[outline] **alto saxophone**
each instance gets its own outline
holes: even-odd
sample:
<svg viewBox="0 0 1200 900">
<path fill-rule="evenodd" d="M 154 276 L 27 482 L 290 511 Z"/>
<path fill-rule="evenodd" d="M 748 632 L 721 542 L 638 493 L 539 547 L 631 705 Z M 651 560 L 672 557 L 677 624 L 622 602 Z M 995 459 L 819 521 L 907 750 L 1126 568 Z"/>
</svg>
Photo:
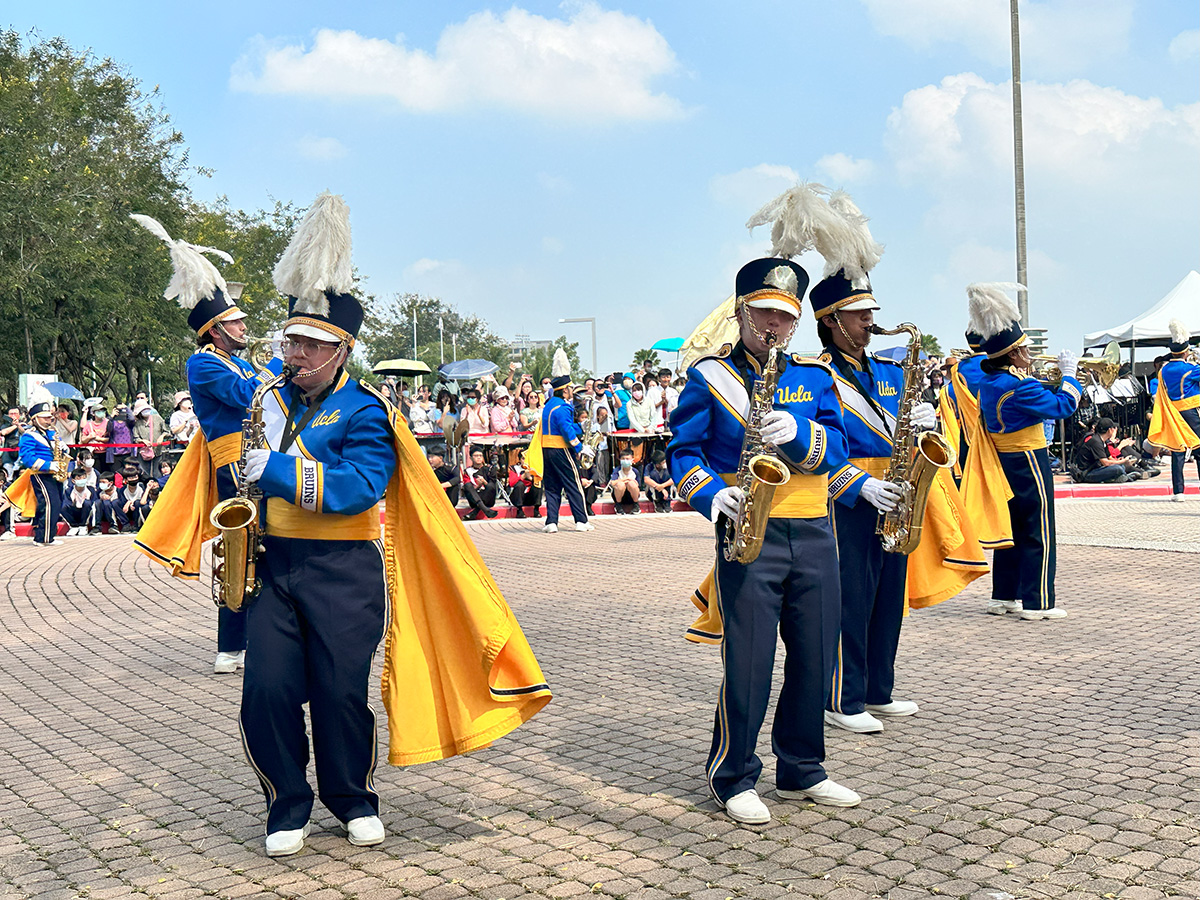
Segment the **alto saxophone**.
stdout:
<svg viewBox="0 0 1200 900">
<path fill-rule="evenodd" d="M 723 550 L 726 561 L 748 565 L 760 555 L 775 490 L 791 478 L 790 470 L 761 438 L 760 429 L 763 417 L 771 411 L 779 375 L 777 363 L 778 350 L 773 340 L 769 346 L 767 363 L 753 391 L 735 483 L 742 491 L 743 497 L 736 520 L 727 524 Z"/>
<path fill-rule="evenodd" d="M 235 497 L 220 502 L 210 513 L 210 522 L 220 532 L 213 545 L 212 596 L 215 604 L 237 612 L 262 587 L 256 571 L 257 557 L 261 553 L 259 508 L 262 493 L 256 482 L 249 482 L 244 475 L 249 451 L 264 448 L 263 401 L 266 393 L 288 380 L 297 369 L 285 365 L 281 373 L 262 383 L 255 391 L 242 424 L 240 458 L 236 464 L 238 475 L 238 491 Z"/>
<path fill-rule="evenodd" d="M 903 323 L 890 330 L 872 325 L 871 332 L 878 335 L 895 335 L 905 331 L 910 337 L 904 363 L 905 379 L 893 439 L 893 452 L 883 480 L 894 483 L 901 490 L 901 500 L 892 511 L 880 513 L 876 530 L 886 552 L 908 555 L 914 551 L 920 542 L 928 493 L 937 470 L 954 467 L 958 453 L 939 431 L 927 431 L 917 434 L 911 424 L 912 409 L 919 400 L 921 388 L 920 367 L 919 363 L 921 332 L 911 323 Z"/>
<path fill-rule="evenodd" d="M 56 433 L 52 446 L 53 459 L 50 469 L 53 476 L 58 482 L 65 483 L 69 475 L 70 454 L 66 443 L 59 439 Z"/>
</svg>

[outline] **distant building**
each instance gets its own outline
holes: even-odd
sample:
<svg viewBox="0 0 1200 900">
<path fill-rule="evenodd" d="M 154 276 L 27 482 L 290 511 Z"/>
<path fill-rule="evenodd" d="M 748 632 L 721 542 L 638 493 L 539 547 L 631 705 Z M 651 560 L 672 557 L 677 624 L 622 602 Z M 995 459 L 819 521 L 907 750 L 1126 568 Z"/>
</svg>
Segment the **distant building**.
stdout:
<svg viewBox="0 0 1200 900">
<path fill-rule="evenodd" d="M 527 354 L 537 350 L 550 350 L 553 346 L 553 340 L 532 340 L 526 335 L 517 335 L 508 345 L 510 360 L 515 361 L 521 361 Z"/>
</svg>

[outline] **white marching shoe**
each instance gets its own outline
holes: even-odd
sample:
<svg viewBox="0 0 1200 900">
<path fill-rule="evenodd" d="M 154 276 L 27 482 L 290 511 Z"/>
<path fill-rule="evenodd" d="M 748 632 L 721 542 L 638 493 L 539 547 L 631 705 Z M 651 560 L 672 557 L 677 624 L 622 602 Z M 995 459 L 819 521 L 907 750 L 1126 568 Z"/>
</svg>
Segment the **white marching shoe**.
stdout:
<svg viewBox="0 0 1200 900">
<path fill-rule="evenodd" d="M 355 818 L 346 823 L 348 841 L 355 846 L 370 846 L 380 844 L 385 839 L 385 830 L 379 816 L 365 816 Z"/>
<path fill-rule="evenodd" d="M 855 792 L 827 778 L 808 788 L 796 791 L 777 789 L 776 793 L 780 798 L 788 800 L 810 800 L 818 804 L 840 807 L 850 807 L 857 806 L 861 801 L 861 797 Z"/>
<path fill-rule="evenodd" d="M 268 834 L 265 841 L 266 852 L 269 857 L 277 857 L 293 855 L 303 848 L 304 840 L 310 833 L 311 825 L 307 823 L 300 829 L 278 831 Z"/>
<path fill-rule="evenodd" d="M 884 731 L 883 723 L 867 712 L 856 714 L 843 714 L 826 710 L 824 714 L 824 723 L 855 733 L 875 733 Z"/>
<path fill-rule="evenodd" d="M 1018 600 L 997 600 L 993 599 L 988 601 L 986 612 L 992 615 L 1004 615 L 1011 612 L 1020 612 L 1022 603 Z"/>
<path fill-rule="evenodd" d="M 920 710 L 917 702 L 905 700 L 894 700 L 886 704 L 865 704 L 866 711 L 876 716 L 895 717 L 911 716 Z"/>
<path fill-rule="evenodd" d="M 769 810 L 759 797 L 754 789 L 749 789 L 733 796 L 723 804 L 727 813 L 735 821 L 745 824 L 765 824 L 771 821 L 771 815 Z"/>
<path fill-rule="evenodd" d="M 217 674 L 228 674 L 235 673 L 238 668 L 244 668 L 244 659 L 245 651 L 234 652 L 219 652 L 216 657 L 213 671 Z"/>
<path fill-rule="evenodd" d="M 543 527 L 543 532 L 549 534 L 553 534 L 558 532 L 558 528 L 557 524 L 553 523 L 548 523 Z"/>
<path fill-rule="evenodd" d="M 1034 621 L 1046 619 L 1048 620 L 1065 618 L 1068 614 L 1066 610 L 1056 607 L 1054 608 L 1039 610 L 1026 610 L 1022 609 L 1020 613 L 1020 619 L 1024 621 Z"/>
<path fill-rule="evenodd" d="M 590 532 L 595 530 L 595 526 L 589 522 L 580 522 L 576 524 L 575 530 L 578 532 Z"/>
</svg>

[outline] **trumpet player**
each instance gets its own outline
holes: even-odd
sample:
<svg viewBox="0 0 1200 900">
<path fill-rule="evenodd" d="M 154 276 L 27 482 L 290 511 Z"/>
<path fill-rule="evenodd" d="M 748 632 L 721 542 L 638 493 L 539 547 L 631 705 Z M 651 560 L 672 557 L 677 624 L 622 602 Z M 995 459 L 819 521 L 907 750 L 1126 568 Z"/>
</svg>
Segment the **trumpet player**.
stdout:
<svg viewBox="0 0 1200 900">
<path fill-rule="evenodd" d="M 754 750 L 768 707 L 777 635 L 785 646 L 784 678 L 771 730 L 779 798 L 853 807 L 861 801 L 855 792 L 829 779 L 823 766 L 825 753 L 822 717 L 839 626 L 840 603 L 835 543 L 827 513 L 827 473 L 846 464 L 841 411 L 830 370 L 824 364 L 779 352 L 776 388 L 766 409 L 751 407 L 771 347 L 785 348 L 797 321 L 809 277 L 802 267 L 783 258 L 764 258 L 747 263 L 738 273 L 735 286 L 737 338 L 693 366 L 670 421 L 669 467 L 680 497 L 716 524 L 716 566 L 711 595 L 721 617 L 723 677 L 706 771 L 709 790 L 733 820 L 748 824 L 768 823 L 771 814 L 755 789 L 763 765 Z M 756 424 L 761 442 L 792 472 L 789 482 L 776 489 L 770 509 L 755 511 L 768 516 L 759 556 L 747 565 L 724 556 L 726 526 L 737 520 L 748 499 L 736 483 L 747 422 Z"/>
<path fill-rule="evenodd" d="M 1075 378 L 1078 359 L 1066 350 L 1057 359 L 1062 378 L 1057 391 L 1029 375 L 1031 356 L 1016 306 L 1003 291 L 1021 289 L 1017 284 L 972 284 L 967 287 L 970 315 L 969 327 L 980 334 L 985 355 L 979 393 L 983 427 L 978 433 L 963 477 L 968 508 L 991 511 L 980 516 L 982 521 L 997 519 L 1002 527 L 992 545 L 997 547 L 993 562 L 993 590 L 988 612 L 999 615 L 1017 611 L 1023 620 L 1061 619 L 1068 613 L 1055 605 L 1056 547 L 1053 486 L 1043 421 L 1067 418 L 1076 410 L 1083 389 Z M 1008 493 L 1006 521 L 994 512 Z"/>
<path fill-rule="evenodd" d="M 176 299 L 188 312 L 187 323 L 196 333 L 197 350 L 186 360 L 186 374 L 194 411 L 204 438 L 176 480 L 194 484 L 197 471 L 202 469 L 204 484 L 215 483 L 216 500 L 231 499 L 237 492 L 237 462 L 240 456 L 242 422 L 255 389 L 261 384 L 261 377 L 252 364 L 235 354 L 247 347 L 245 313 L 236 304 L 243 285 L 227 283 L 203 253 L 213 253 L 229 262 L 231 258 L 221 251 L 202 248 L 172 239 L 161 224 L 148 216 L 133 215 L 134 220 L 170 246 L 174 274 L 165 296 Z M 217 613 L 217 650 L 213 668 L 215 674 L 231 674 L 243 667 L 246 647 L 246 619 L 244 610 L 235 611 L 221 605 Z M 168 562 L 178 554 L 166 552 L 148 535 L 134 544 L 159 562 Z M 198 577 L 198 555 L 193 563 L 176 567 L 184 577 Z M 278 372 L 278 360 L 270 366 Z M 173 508 L 168 501 L 162 508 Z"/>
<path fill-rule="evenodd" d="M 841 636 L 832 676 L 825 722 L 855 733 L 881 732 L 884 726 L 879 717 L 915 715 L 919 707 L 914 701 L 893 698 L 895 661 L 902 622 L 908 556 L 885 552 L 876 528 L 880 514 L 894 510 L 902 495 L 899 487 L 883 479 L 893 453 L 893 438 L 905 386 L 905 368 L 900 364 L 866 352 L 874 329 L 874 312 L 879 309 L 865 273 L 854 282 L 841 270 L 816 284 L 810 295 L 824 352 L 819 359 L 833 367 L 843 408 L 849 462 L 830 475 L 829 492 L 838 551 L 842 601 Z M 918 431 L 936 426 L 936 413 L 931 403 L 917 402 L 911 410 L 910 423 Z"/>
</svg>

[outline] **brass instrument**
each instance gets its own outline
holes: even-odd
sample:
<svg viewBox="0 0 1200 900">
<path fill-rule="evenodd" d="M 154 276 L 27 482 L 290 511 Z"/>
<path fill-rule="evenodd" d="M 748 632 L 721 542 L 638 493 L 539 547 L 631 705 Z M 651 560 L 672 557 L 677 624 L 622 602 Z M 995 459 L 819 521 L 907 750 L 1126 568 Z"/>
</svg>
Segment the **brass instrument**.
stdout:
<svg viewBox="0 0 1200 900">
<path fill-rule="evenodd" d="M 778 349 L 773 335 L 768 333 L 768 359 L 752 395 L 735 483 L 742 490 L 743 496 L 736 521 L 727 523 L 723 551 L 726 560 L 747 565 L 753 562 L 761 551 L 775 490 L 790 480 L 791 472 L 762 440 L 759 433 L 763 417 L 771 410 L 779 375 L 777 361 Z"/>
<path fill-rule="evenodd" d="M 264 448 L 263 401 L 266 393 L 288 380 L 295 374 L 297 368 L 285 365 L 281 373 L 265 381 L 255 391 L 242 426 L 241 455 L 236 465 L 238 473 L 238 491 L 235 497 L 220 502 L 210 513 L 210 522 L 220 532 L 213 544 L 212 596 L 215 604 L 237 611 L 262 588 L 256 572 L 257 555 L 261 554 L 259 505 L 263 494 L 256 482 L 249 482 L 245 477 L 245 467 L 249 451 Z"/>
<path fill-rule="evenodd" d="M 902 498 L 892 511 L 880 513 L 876 530 L 885 551 L 905 555 L 912 553 L 920 543 L 925 509 L 929 490 L 937 470 L 953 467 L 957 459 L 957 451 L 939 431 L 915 432 L 911 423 L 912 409 L 919 400 L 922 387 L 920 356 L 921 332 L 911 323 L 903 323 L 891 330 L 872 325 L 871 332 L 878 335 L 894 335 L 905 331 L 910 337 L 904 363 L 905 377 L 893 441 L 893 452 L 883 480 L 894 483 L 901 490 Z"/>
<path fill-rule="evenodd" d="M 267 367 L 274 355 L 273 341 L 269 338 L 251 338 L 246 341 L 245 354 L 246 359 L 260 371 Z"/>
<path fill-rule="evenodd" d="M 1093 381 L 1107 390 L 1111 387 L 1118 377 L 1120 365 L 1120 347 L 1114 340 L 1106 345 L 1101 357 L 1085 357 L 1078 360 L 1080 370 L 1087 372 Z M 1058 357 L 1049 355 L 1031 356 L 1031 372 L 1035 378 L 1052 387 L 1056 387 L 1062 383 L 1062 375 L 1058 366 Z"/>
<path fill-rule="evenodd" d="M 50 470 L 55 480 L 64 484 L 68 478 L 70 459 L 69 449 L 66 443 L 58 438 L 56 433 L 52 446 L 53 459 Z"/>
</svg>

